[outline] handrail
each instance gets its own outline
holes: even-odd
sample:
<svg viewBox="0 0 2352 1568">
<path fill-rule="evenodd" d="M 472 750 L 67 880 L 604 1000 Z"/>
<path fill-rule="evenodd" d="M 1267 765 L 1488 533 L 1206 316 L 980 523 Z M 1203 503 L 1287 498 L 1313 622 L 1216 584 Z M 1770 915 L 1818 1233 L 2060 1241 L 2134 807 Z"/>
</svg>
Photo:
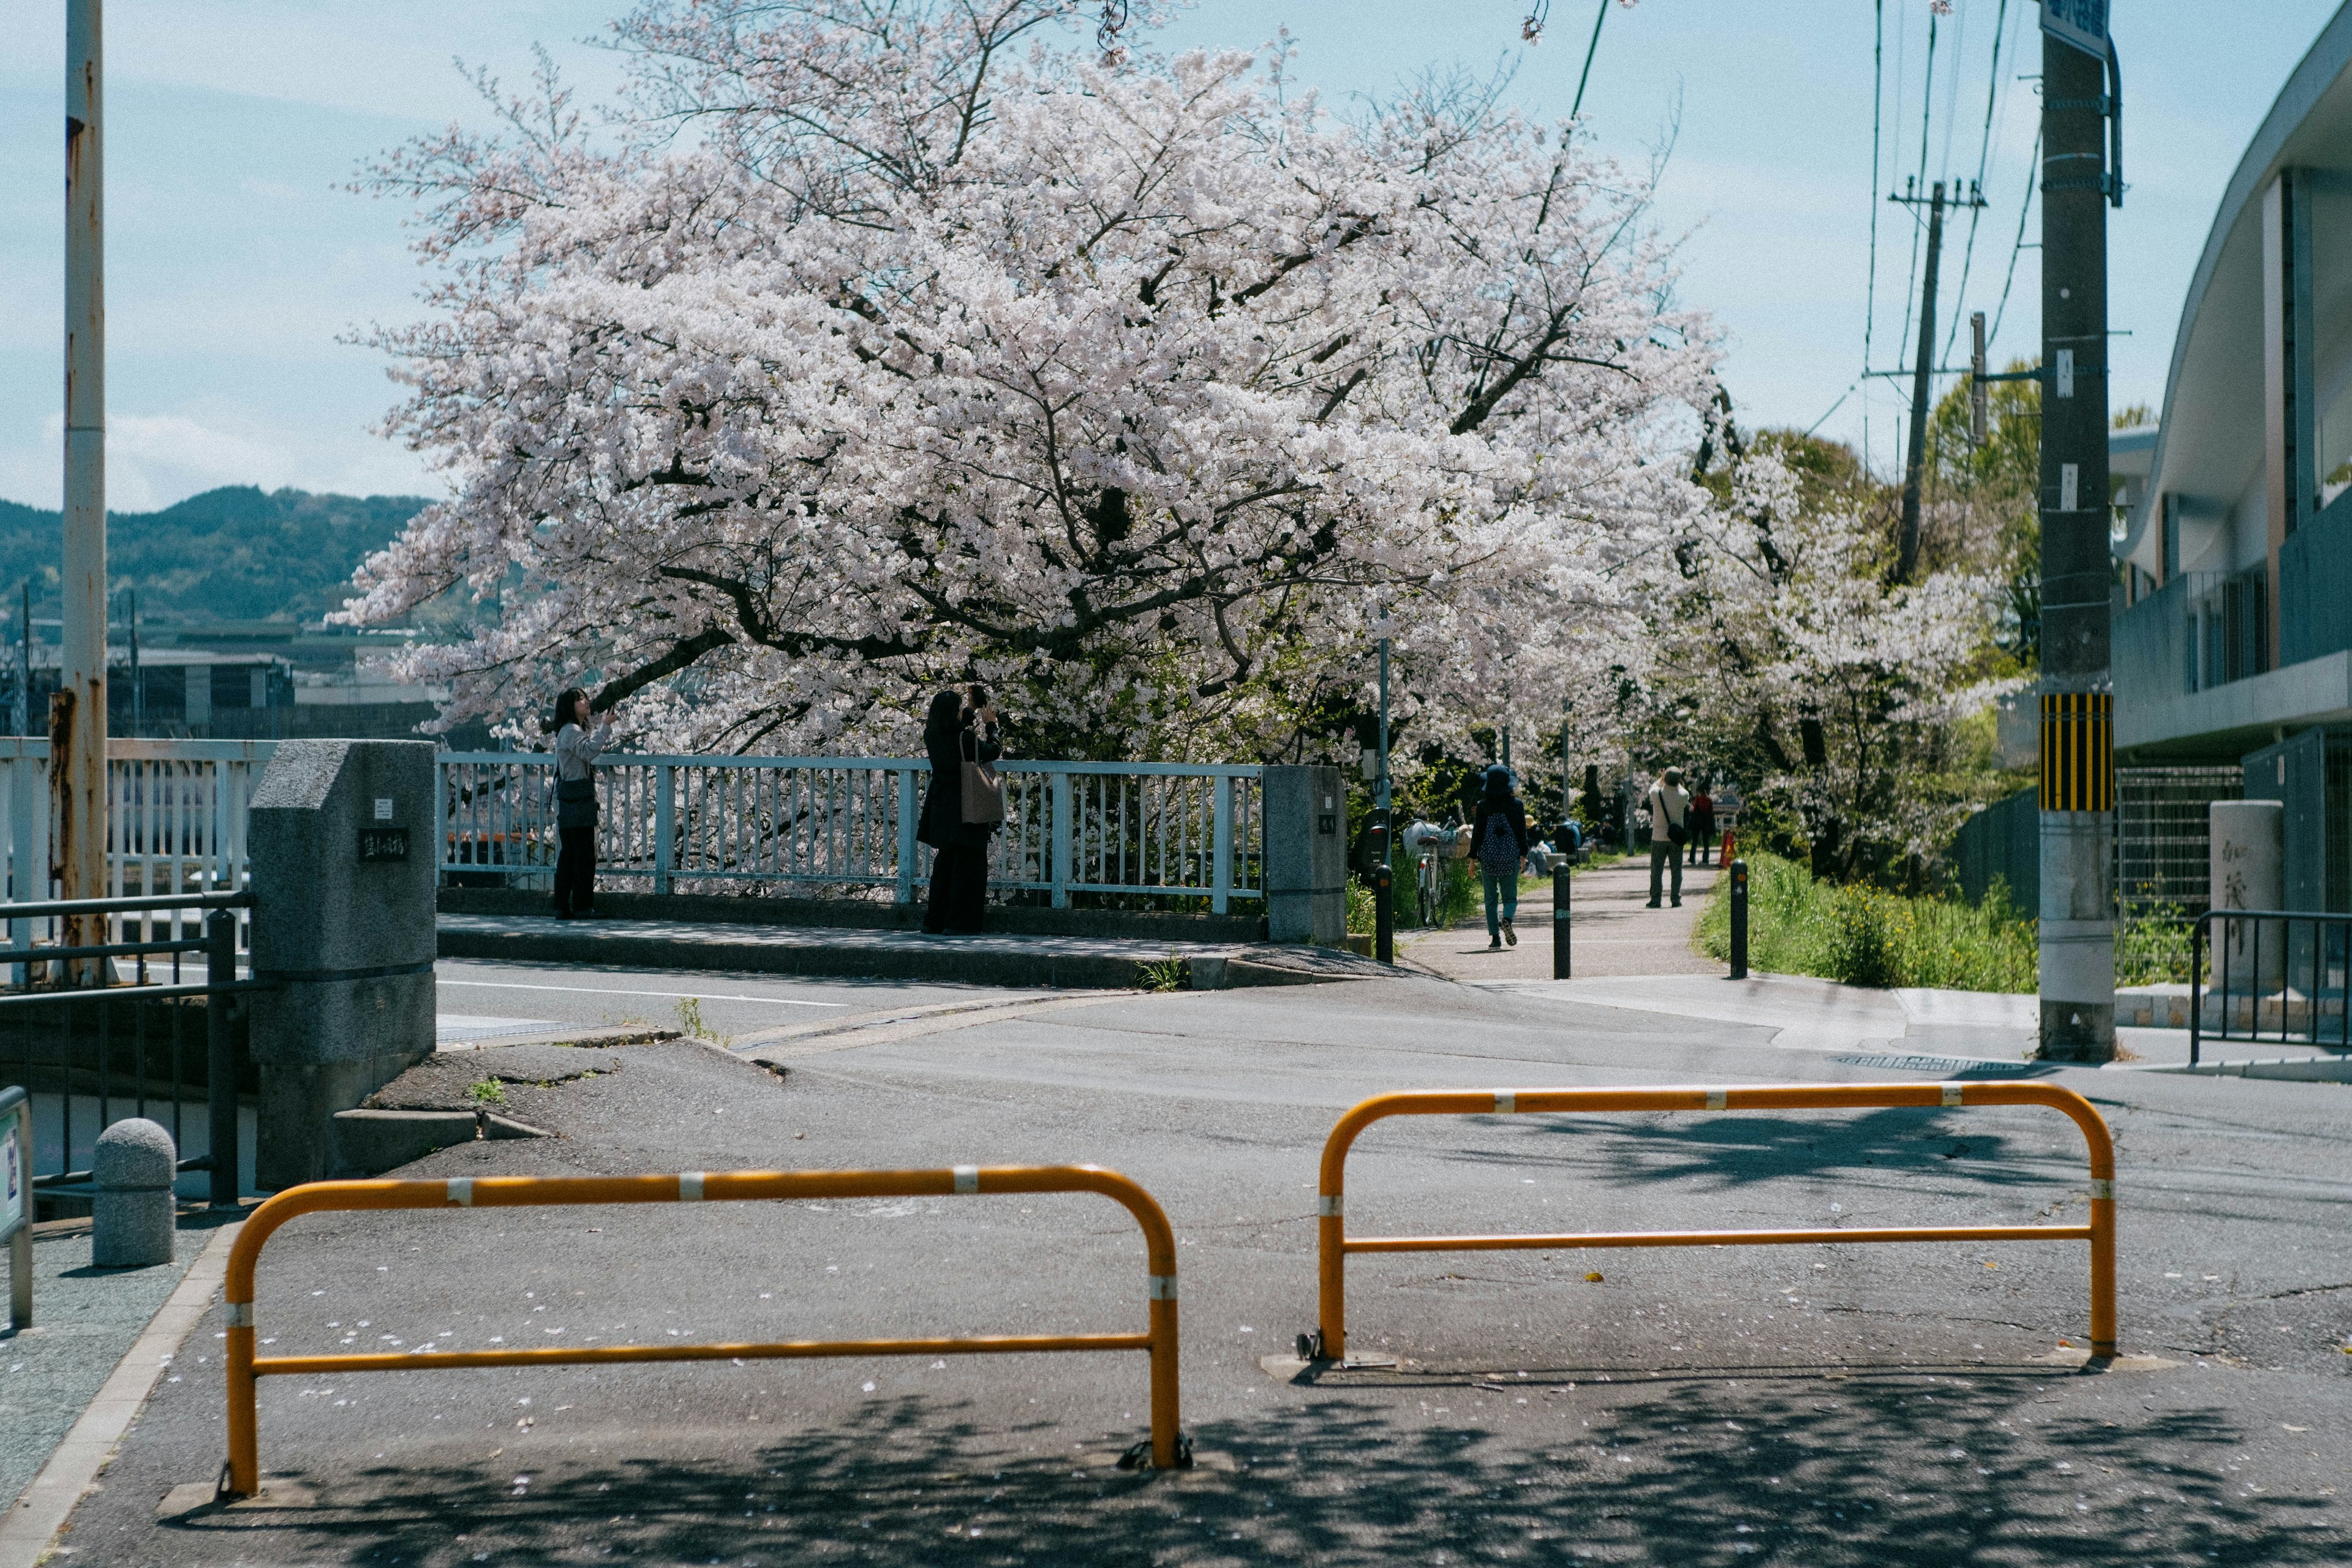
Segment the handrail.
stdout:
<svg viewBox="0 0 2352 1568">
<path fill-rule="evenodd" d="M 678 754 L 606 752 L 594 760 L 595 767 L 656 765 L 729 768 L 898 770 L 929 773 L 929 763 L 927 758 L 830 755 L 818 756 Z M 1023 760 L 1007 757 L 993 764 L 999 772 L 1038 773 L 1096 773 L 1139 776 L 1259 777 L 1262 764 Z M 556 759 L 552 752 L 452 752 L 436 753 L 436 763 L 538 763 L 551 766 Z"/>
<path fill-rule="evenodd" d="M 2218 1037 L 2231 1038 L 2231 995 L 2248 997 L 2248 1039 L 2261 1039 L 2263 996 L 2263 925 L 2275 921 L 2288 929 L 2279 931 L 2279 1040 L 2286 1044 L 2293 1026 L 2291 999 L 2292 927 L 2298 922 L 2313 926 L 2310 957 L 2311 986 L 2304 994 L 2311 1043 L 2319 1046 L 2319 1019 L 2330 955 L 2341 954 L 2345 978 L 2336 985 L 2340 1047 L 2352 1048 L 2352 913 L 2307 910 L 2241 910 L 2222 908 L 2205 910 L 2191 921 L 2191 969 L 2189 1021 L 2191 1067 L 2200 1066 L 2203 1028 L 2204 977 L 2210 926 L 2215 921 L 2248 921 L 2253 926 L 2246 964 L 2251 984 L 2242 991 L 2230 985 L 2231 965 L 2227 941 L 2217 950 L 2216 993 L 2221 1000 Z M 2343 949 L 2319 940 L 2323 927 L 2347 931 Z"/>
<path fill-rule="evenodd" d="M 0 921 L 7 921 L 93 914 L 137 913 L 165 910 L 249 909 L 255 906 L 255 894 L 248 889 L 236 891 L 135 896 L 83 900 L 0 903 Z"/>
<path fill-rule="evenodd" d="M 2113 1138 L 2099 1113 L 2077 1092 L 2044 1083 L 1944 1083 L 1401 1092 L 1371 1097 L 1350 1109 L 1336 1122 L 1323 1150 L 1318 1187 L 1319 1325 L 1315 1335 L 1300 1337 L 1320 1359 L 1345 1357 L 1345 1259 L 1349 1253 L 1685 1246 L 1763 1245 L 1947 1240 L 2087 1240 L 2091 1245 L 2091 1341 L 2095 1357 L 2116 1354 Z M 2088 1225 L 1514 1235 L 1349 1238 L 1345 1231 L 1344 1173 L 1347 1156 L 1360 1132 L 1378 1121 L 1402 1115 L 1822 1109 L 1922 1108 L 2043 1104 L 2068 1115 L 2084 1135 L 2091 1173 Z"/>
<path fill-rule="evenodd" d="M 1191 1452 L 1179 1426 L 1177 1259 L 1172 1227 L 1150 1192 L 1119 1173 L 1091 1164 L 897 1170 L 694 1173 L 619 1177 L 499 1177 L 319 1182 L 287 1189 L 264 1202 L 244 1223 L 230 1252 L 224 1286 L 229 1456 L 224 1491 L 248 1496 L 259 1490 L 256 1380 L 262 1375 L 480 1367 L 896 1354 L 1002 1353 L 1140 1350 L 1150 1354 L 1150 1463 L 1160 1469 L 1188 1466 Z M 910 1340 L 550 1347 L 523 1349 L 256 1358 L 255 1268 L 263 1245 L 286 1221 L 313 1212 L 1009 1194 L 1093 1192 L 1126 1206 L 1145 1235 L 1150 1321 L 1142 1334 L 982 1336 Z M 1142 1459 L 1141 1444 L 1123 1464 Z"/>
</svg>

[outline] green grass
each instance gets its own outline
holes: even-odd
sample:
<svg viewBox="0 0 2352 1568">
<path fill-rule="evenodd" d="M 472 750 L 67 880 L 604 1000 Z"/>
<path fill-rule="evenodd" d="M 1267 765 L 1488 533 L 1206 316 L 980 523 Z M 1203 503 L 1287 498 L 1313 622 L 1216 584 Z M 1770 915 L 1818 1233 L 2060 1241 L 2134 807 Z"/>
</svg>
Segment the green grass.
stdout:
<svg viewBox="0 0 2352 1568">
<path fill-rule="evenodd" d="M 2001 889 L 1979 906 L 1937 898 L 1896 896 L 1866 887 L 1843 887 L 1815 879 L 1802 865 L 1769 855 L 1749 853 L 1749 964 L 1756 971 L 1817 975 L 1859 985 L 2024 993 L 2035 990 L 2038 972 L 2034 922 L 2015 910 Z M 1719 960 L 1729 954 L 1729 881 L 1720 878 L 1697 926 L 1701 950 Z"/>
</svg>

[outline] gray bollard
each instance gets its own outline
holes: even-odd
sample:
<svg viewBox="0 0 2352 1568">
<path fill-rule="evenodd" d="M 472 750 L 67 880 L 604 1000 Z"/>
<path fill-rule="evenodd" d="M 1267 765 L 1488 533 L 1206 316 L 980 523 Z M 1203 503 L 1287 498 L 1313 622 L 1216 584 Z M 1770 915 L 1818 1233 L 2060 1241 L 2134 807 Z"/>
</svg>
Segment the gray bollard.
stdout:
<svg viewBox="0 0 2352 1568">
<path fill-rule="evenodd" d="M 92 1266 L 100 1268 L 135 1268 L 168 1263 L 173 1260 L 175 1219 L 173 1186 L 176 1174 L 177 1153 L 168 1131 L 151 1120 L 131 1118 L 112 1123 L 98 1138 L 91 1168 L 98 1193 L 94 1201 Z"/>
</svg>

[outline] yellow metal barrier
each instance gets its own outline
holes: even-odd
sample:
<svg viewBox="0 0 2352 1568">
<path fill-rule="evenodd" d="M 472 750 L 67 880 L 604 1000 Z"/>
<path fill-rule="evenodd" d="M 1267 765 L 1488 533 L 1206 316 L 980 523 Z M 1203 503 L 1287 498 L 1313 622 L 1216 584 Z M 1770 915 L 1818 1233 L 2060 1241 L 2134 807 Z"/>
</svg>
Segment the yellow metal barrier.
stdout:
<svg viewBox="0 0 2352 1568">
<path fill-rule="evenodd" d="M 958 1167 L 948 1170 L 694 1173 L 629 1177 L 546 1178 L 527 1176 L 313 1183 L 280 1192 L 252 1212 L 232 1248 L 226 1279 L 228 1459 L 226 1491 L 248 1496 L 258 1490 L 257 1379 L 265 1375 L 708 1360 L 1142 1350 L 1150 1355 L 1150 1463 L 1164 1469 L 1190 1463 L 1189 1443 L 1180 1434 L 1176 1250 L 1167 1215 L 1147 1190 L 1121 1173 L 1094 1166 Z M 747 1343 L 626 1345 L 290 1356 L 255 1357 L 254 1268 L 265 1242 L 288 1220 L 313 1212 L 757 1200 L 1069 1193 L 1097 1193 L 1125 1205 L 1142 1228 L 1147 1250 L 1149 1320 L 1143 1333 Z"/>
<path fill-rule="evenodd" d="M 1908 1084 L 1505 1090 L 1396 1093 L 1367 1099 L 1344 1114 L 1326 1141 L 1319 1182 L 1319 1330 L 1302 1341 L 1302 1352 L 1334 1361 L 1345 1357 L 1345 1261 L 1350 1253 L 1919 1241 L 2089 1241 L 2091 1251 L 2091 1342 L 2095 1357 L 2115 1355 L 2114 1157 L 2110 1131 L 2090 1103 L 2073 1090 L 2038 1083 L 1948 1083 Z M 1399 1115 L 1979 1107 L 1995 1105 L 2044 1105 L 2068 1114 L 2086 1139 L 2090 1170 L 2090 1214 L 2087 1225 L 1507 1235 L 1349 1238 L 1344 1226 L 1344 1165 L 1352 1142 L 1370 1123 Z"/>
</svg>

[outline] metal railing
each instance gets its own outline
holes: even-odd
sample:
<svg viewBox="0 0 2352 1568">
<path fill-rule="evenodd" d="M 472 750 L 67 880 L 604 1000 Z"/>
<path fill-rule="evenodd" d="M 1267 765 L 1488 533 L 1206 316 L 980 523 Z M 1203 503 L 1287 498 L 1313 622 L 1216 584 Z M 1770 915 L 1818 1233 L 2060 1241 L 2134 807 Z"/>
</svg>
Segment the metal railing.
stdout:
<svg viewBox="0 0 2352 1568">
<path fill-rule="evenodd" d="M 2294 1042 L 2352 1050 L 2352 914 L 2221 909 L 2206 911 L 2192 921 L 2189 1010 L 2190 1065 L 2200 1064 L 2204 1039 Z M 2205 983 L 2210 947 L 2212 984 Z M 2221 929 L 2218 942 L 2210 934 L 2217 924 Z"/>
<path fill-rule="evenodd" d="M 226 1495 L 252 1496 L 260 1490 L 256 1383 L 260 1375 L 341 1375 L 364 1372 L 671 1362 L 896 1355 L 1002 1354 L 1142 1351 L 1150 1356 L 1150 1436 L 1121 1461 L 1164 1469 L 1190 1467 L 1191 1445 L 1181 1430 L 1176 1245 L 1166 1214 L 1149 1192 L 1121 1173 L 1093 1165 L 966 1167 L 930 1170 L 748 1171 L 610 1177 L 500 1176 L 434 1180 L 330 1181 L 295 1186 L 270 1197 L 246 1221 L 231 1251 L 224 1283 L 228 1458 L 221 1489 Z M 404 1352 L 257 1356 L 254 1271 L 263 1246 L 286 1221 L 315 1212 L 772 1200 L 1094 1193 L 1125 1206 L 1142 1232 L 1147 1274 L 1147 1328 L 1141 1333 L 961 1336 L 916 1339 L 699 1343 L 690 1342 L 462 1349 L 426 1343 Z"/>
<path fill-rule="evenodd" d="M 248 868 L 247 828 L 250 799 L 278 742 L 115 739 L 109 742 L 107 892 L 114 897 L 236 891 L 246 887 Z M 47 740 L 0 736 L 0 858 L 5 858 L 5 897 L 19 902 L 47 899 L 55 891 Z M 31 933 L 15 926 L 7 933 L 12 946 L 25 946 Z"/>
<path fill-rule="evenodd" d="M 686 884 L 888 889 L 896 901 L 911 902 L 929 878 L 929 852 L 916 837 L 929 769 L 927 761 L 865 757 L 609 755 L 597 761 L 602 806 L 597 832 L 600 879 L 639 879 L 662 894 Z M 1116 763 L 1015 761 L 1002 763 L 1008 816 L 991 844 L 992 888 L 1048 894 L 1056 908 L 1077 893 L 1202 898 L 1220 914 L 1235 900 L 1263 896 L 1260 770 L 1254 764 Z M 443 877 L 457 884 L 546 886 L 557 857 L 552 753 L 450 752 L 440 757 L 436 830 Z"/>
<path fill-rule="evenodd" d="M 32 1185 L 50 1190 L 84 1186 L 90 1173 L 76 1168 L 76 1152 L 94 1148 L 99 1132 L 125 1117 L 163 1112 L 176 1150 L 186 1151 L 189 1107 L 204 1107 L 205 1152 L 180 1162 L 180 1170 L 210 1172 L 209 1196 L 215 1205 L 234 1206 L 239 1198 L 242 1143 L 235 1042 L 226 995 L 259 988 L 262 983 L 238 977 L 238 917 L 255 902 L 249 891 L 0 904 L 0 916 L 13 931 L 55 922 L 63 940 L 19 941 L 0 951 L 14 984 L 0 994 L 0 1072 L 31 1098 Z M 205 916 L 202 936 L 180 935 L 178 924 L 191 912 Z M 100 942 L 71 941 L 85 921 L 98 922 Z M 209 999 L 198 1020 L 183 1003 L 196 996 Z M 191 978 L 183 961 L 201 956 L 203 978 Z M 123 960 L 131 960 L 131 984 L 116 984 Z M 204 1071 L 191 1071 L 200 1035 Z M 43 1141 L 44 1122 L 55 1142 Z"/>
</svg>

